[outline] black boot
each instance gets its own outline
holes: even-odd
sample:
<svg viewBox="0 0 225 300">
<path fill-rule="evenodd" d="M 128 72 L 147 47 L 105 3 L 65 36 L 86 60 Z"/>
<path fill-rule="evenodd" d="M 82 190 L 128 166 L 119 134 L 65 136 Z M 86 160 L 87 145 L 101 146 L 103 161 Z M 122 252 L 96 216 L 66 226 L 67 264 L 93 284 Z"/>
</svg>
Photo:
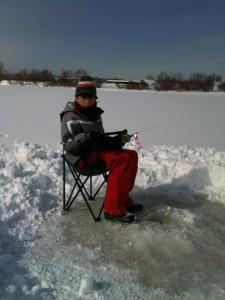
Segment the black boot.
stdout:
<svg viewBox="0 0 225 300">
<path fill-rule="evenodd" d="M 134 213 L 132 212 L 137 212 L 143 210 L 143 205 L 141 204 L 136 203 L 138 204 L 133 204 L 127 207 L 127 212 Z"/>
<path fill-rule="evenodd" d="M 117 215 L 113 215 L 109 214 L 106 212 L 104 212 L 105 219 L 113 221 L 119 223 L 124 223 L 128 224 L 132 223 L 136 221 L 136 216 L 133 214 L 128 213 Z"/>
</svg>

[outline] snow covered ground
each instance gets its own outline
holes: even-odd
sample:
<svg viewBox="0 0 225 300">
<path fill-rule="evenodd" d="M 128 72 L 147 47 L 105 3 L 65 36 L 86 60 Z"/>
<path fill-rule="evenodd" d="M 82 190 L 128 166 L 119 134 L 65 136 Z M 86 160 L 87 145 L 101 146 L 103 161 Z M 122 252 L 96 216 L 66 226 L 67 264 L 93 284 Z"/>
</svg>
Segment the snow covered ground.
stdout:
<svg viewBox="0 0 225 300">
<path fill-rule="evenodd" d="M 133 139 L 127 147 L 137 150 L 139 157 L 139 168 L 132 196 L 137 202 L 142 202 L 145 208 L 138 216 L 138 223 L 126 226 L 103 220 L 95 223 L 81 200 L 74 204 L 69 212 L 62 212 L 62 163 L 61 156 L 59 112 L 64 108 L 65 102 L 73 99 L 74 89 L 0 86 L 0 198 L 0 299 L 155 299 L 159 300 L 174 299 L 225 299 L 225 135 L 225 93 L 166 93 L 113 90 L 102 89 L 98 91 L 100 101 L 99 105 L 105 110 L 104 121 L 106 131 L 117 130 L 127 128 L 130 133 L 151 127 L 138 135 L 144 149 L 138 149 Z M 102 189 L 99 199 L 93 204 L 97 206 L 104 196 Z M 68 184 L 73 183 L 68 176 Z"/>
</svg>

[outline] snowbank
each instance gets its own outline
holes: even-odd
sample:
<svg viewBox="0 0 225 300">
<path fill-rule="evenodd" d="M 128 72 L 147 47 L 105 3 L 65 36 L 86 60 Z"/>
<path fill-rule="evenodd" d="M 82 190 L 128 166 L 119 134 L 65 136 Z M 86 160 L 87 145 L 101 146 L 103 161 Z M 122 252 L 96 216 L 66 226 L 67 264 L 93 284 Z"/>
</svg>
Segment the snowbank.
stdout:
<svg viewBox="0 0 225 300">
<path fill-rule="evenodd" d="M 1 220 L 0 261 L 1 271 L 0 275 L 1 299 L 78 299 L 125 299 L 129 298 L 150 299 L 191 299 L 221 299 L 225 296 L 224 287 L 225 278 L 224 271 L 224 251 L 225 241 L 224 237 L 225 173 L 225 152 L 217 152 L 213 149 L 157 146 L 147 149 L 139 150 L 139 169 L 133 198 L 145 204 L 145 210 L 139 217 L 141 222 L 131 226 L 114 225 L 106 221 L 94 224 L 82 202 L 78 202 L 78 212 L 62 214 L 62 164 L 60 147 L 44 146 L 33 143 L 16 142 L 12 145 L 1 145 L 0 154 L 0 170 Z M 203 263 L 203 257 L 212 256 L 206 266 L 212 270 L 206 270 Z M 193 267 L 193 281 L 189 273 Z M 131 143 L 128 148 L 136 148 L 135 144 Z M 210 279 L 207 288 L 204 281 Z M 189 263 L 193 259 L 195 266 Z M 203 250 L 204 244 L 208 249 Z M 178 276 L 177 272 L 184 272 Z"/>
</svg>

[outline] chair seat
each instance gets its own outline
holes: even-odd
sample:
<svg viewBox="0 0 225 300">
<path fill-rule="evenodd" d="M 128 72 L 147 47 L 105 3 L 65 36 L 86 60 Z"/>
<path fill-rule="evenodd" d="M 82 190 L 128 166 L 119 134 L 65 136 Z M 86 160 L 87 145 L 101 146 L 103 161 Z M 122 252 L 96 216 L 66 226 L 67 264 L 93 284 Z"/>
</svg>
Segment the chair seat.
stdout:
<svg viewBox="0 0 225 300">
<path fill-rule="evenodd" d="M 74 165 L 73 167 L 77 172 L 84 176 L 95 176 L 103 174 L 104 172 L 108 172 L 107 167 L 106 169 L 105 162 L 101 159 L 96 159 L 95 161 L 89 164 L 84 165 L 82 168 L 76 168 Z"/>
</svg>

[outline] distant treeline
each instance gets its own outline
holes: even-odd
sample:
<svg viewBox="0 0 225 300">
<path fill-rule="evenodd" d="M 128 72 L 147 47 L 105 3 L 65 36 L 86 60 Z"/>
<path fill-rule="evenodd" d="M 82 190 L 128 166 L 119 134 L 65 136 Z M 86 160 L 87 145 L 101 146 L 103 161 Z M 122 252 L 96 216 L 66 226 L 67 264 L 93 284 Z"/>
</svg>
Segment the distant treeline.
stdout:
<svg viewBox="0 0 225 300">
<path fill-rule="evenodd" d="M 222 81 L 222 77 L 221 75 L 213 74 L 208 75 L 203 73 L 195 73 L 189 76 L 186 80 L 182 74 L 170 74 L 166 72 L 162 72 L 157 76 L 153 76 L 149 75 L 148 78 L 151 79 L 156 79 L 155 87 L 155 90 L 162 91 L 170 90 L 183 91 L 203 91 L 207 92 L 212 91 L 215 89 L 224 91 L 225 89 L 225 82 Z"/>
<path fill-rule="evenodd" d="M 149 75 L 146 77 L 152 81 L 151 86 L 141 84 L 135 84 L 135 89 L 153 89 L 159 91 L 203 91 L 207 92 L 215 90 L 225 91 L 225 82 L 222 81 L 222 75 L 212 74 L 208 75 L 203 73 L 195 73 L 186 78 L 181 74 L 176 73 L 171 74 L 166 72 L 162 72 L 158 75 Z M 5 80 L 11 81 L 21 85 L 27 82 L 37 83 L 40 82 L 44 83 L 45 86 L 61 86 L 74 87 L 82 76 L 89 75 L 88 71 L 83 69 L 79 69 L 75 71 L 67 70 L 63 69 L 59 75 L 55 75 L 50 71 L 46 69 L 43 70 L 33 69 L 30 71 L 26 69 L 20 70 L 19 72 L 13 73 L 5 70 L 4 65 L 0 62 L 0 81 Z M 98 87 L 108 79 L 105 78 L 100 78 L 94 77 Z M 126 87 L 130 89 L 132 85 L 131 84 Z"/>
<path fill-rule="evenodd" d="M 79 78 L 83 76 L 88 75 L 88 73 L 86 70 L 80 69 L 74 72 L 69 70 L 65 70 L 63 69 L 59 75 L 55 75 L 50 71 L 46 69 L 43 70 L 33 69 L 30 71 L 26 69 L 23 69 L 18 72 L 14 73 L 9 72 L 4 69 L 4 65 L 0 62 L 0 81 L 5 80 L 16 82 L 23 84 L 23 82 L 31 82 L 35 83 L 42 82 L 47 86 L 74 86 L 79 79 Z"/>
</svg>

